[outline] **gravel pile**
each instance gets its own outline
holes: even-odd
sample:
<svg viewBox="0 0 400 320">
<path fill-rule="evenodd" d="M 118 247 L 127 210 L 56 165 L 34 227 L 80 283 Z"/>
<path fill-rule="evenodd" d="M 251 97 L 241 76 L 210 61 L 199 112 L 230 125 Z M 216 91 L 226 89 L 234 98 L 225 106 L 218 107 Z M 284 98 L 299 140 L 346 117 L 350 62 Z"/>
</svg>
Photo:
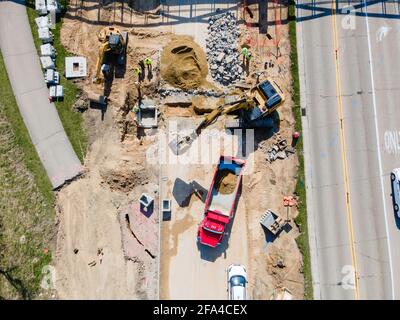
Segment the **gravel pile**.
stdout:
<svg viewBox="0 0 400 320">
<path fill-rule="evenodd" d="M 202 95 L 210 97 L 220 97 L 224 94 L 213 90 L 204 90 L 200 89 L 190 90 L 192 89 L 187 90 L 175 89 L 160 88 L 159 87 L 158 92 L 162 98 L 173 95 L 178 95 L 182 94 L 187 95 L 192 95 L 196 96 L 198 95 Z"/>
<path fill-rule="evenodd" d="M 209 64 L 212 77 L 218 82 L 224 85 L 228 85 L 240 80 L 243 73 L 243 69 L 240 60 L 240 54 L 238 51 L 238 39 L 240 35 L 239 26 L 235 17 L 232 13 L 227 12 L 209 18 L 208 33 L 208 37 L 206 42 L 207 52 L 207 57 Z"/>
</svg>

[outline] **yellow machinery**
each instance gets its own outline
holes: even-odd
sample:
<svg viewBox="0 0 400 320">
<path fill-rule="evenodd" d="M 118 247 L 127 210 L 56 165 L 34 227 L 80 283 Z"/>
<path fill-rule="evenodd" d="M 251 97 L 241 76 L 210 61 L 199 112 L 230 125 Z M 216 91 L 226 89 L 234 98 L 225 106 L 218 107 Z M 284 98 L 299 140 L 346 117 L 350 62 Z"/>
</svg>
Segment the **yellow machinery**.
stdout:
<svg viewBox="0 0 400 320">
<path fill-rule="evenodd" d="M 268 79 L 250 89 L 250 92 L 245 94 L 238 100 L 228 103 L 219 106 L 210 113 L 206 115 L 204 119 L 191 134 L 180 138 L 173 139 L 169 144 L 174 153 L 177 154 L 183 153 L 200 134 L 203 129 L 210 125 L 219 118 L 222 114 L 228 114 L 241 110 L 241 117 L 239 127 L 248 128 L 271 127 L 272 120 L 267 118 L 284 102 L 284 96 L 283 92 L 277 83 L 273 79 Z"/>
<path fill-rule="evenodd" d="M 99 50 L 96 66 L 96 72 L 94 77 L 93 82 L 99 84 L 103 82 L 104 78 L 103 74 L 107 74 L 110 70 L 110 67 L 108 63 L 104 63 L 105 57 L 107 53 L 111 53 L 117 55 L 117 64 L 122 66 L 125 62 L 125 58 L 127 41 L 127 32 L 122 32 L 118 29 L 113 27 L 105 27 L 100 31 L 98 35 L 98 39 L 101 43 Z"/>
</svg>

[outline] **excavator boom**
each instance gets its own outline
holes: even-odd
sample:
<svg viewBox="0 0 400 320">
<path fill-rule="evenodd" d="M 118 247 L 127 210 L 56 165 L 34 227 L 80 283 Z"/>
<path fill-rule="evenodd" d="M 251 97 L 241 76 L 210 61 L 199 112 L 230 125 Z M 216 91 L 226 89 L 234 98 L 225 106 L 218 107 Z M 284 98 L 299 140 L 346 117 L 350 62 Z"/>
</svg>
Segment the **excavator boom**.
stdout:
<svg viewBox="0 0 400 320">
<path fill-rule="evenodd" d="M 105 43 L 104 43 L 100 46 L 96 64 L 96 71 L 95 76 L 93 79 L 93 83 L 99 84 L 103 82 L 104 79 L 101 70 L 101 66 L 102 66 L 105 54 L 108 51 L 110 51 L 110 48 L 108 42 L 107 42 Z"/>
<path fill-rule="evenodd" d="M 169 145 L 175 154 L 179 154 L 189 147 L 196 137 L 200 135 L 203 129 L 207 127 L 217 120 L 220 116 L 224 114 L 228 114 L 238 110 L 247 110 L 252 107 L 253 103 L 252 100 L 246 97 L 242 97 L 241 99 L 228 103 L 219 106 L 210 113 L 205 116 L 203 120 L 191 134 L 181 138 L 177 138 L 171 141 Z"/>
</svg>

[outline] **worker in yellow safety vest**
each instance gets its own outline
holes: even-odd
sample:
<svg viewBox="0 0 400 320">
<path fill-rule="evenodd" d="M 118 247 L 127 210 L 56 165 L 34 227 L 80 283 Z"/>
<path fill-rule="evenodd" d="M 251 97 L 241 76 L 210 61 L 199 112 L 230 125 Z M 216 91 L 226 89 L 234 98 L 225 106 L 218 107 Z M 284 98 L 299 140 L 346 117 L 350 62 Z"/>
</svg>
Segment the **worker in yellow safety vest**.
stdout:
<svg viewBox="0 0 400 320">
<path fill-rule="evenodd" d="M 142 74 L 141 68 L 137 67 L 134 69 L 134 73 L 137 77 L 138 75 L 138 80 L 140 83 L 141 79 L 141 72 Z"/>
<path fill-rule="evenodd" d="M 241 51 L 241 55 L 242 54 L 244 59 L 248 59 L 248 57 L 250 53 L 248 48 L 247 47 L 243 47 Z"/>
<path fill-rule="evenodd" d="M 149 73 L 153 72 L 152 71 L 152 59 L 148 57 L 144 60 L 144 62 L 147 67 Z"/>
</svg>

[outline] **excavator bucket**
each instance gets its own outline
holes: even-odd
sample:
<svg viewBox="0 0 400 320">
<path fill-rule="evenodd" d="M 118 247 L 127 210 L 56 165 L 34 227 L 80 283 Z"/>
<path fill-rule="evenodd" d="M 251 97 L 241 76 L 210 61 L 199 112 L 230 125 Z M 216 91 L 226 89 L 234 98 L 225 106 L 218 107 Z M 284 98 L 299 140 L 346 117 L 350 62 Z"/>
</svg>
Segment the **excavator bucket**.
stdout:
<svg viewBox="0 0 400 320">
<path fill-rule="evenodd" d="M 186 150 L 190 148 L 191 145 L 197 136 L 197 135 L 195 131 L 193 131 L 190 135 L 184 136 L 178 134 L 170 141 L 169 146 L 173 153 L 177 155 L 183 154 Z"/>
</svg>

